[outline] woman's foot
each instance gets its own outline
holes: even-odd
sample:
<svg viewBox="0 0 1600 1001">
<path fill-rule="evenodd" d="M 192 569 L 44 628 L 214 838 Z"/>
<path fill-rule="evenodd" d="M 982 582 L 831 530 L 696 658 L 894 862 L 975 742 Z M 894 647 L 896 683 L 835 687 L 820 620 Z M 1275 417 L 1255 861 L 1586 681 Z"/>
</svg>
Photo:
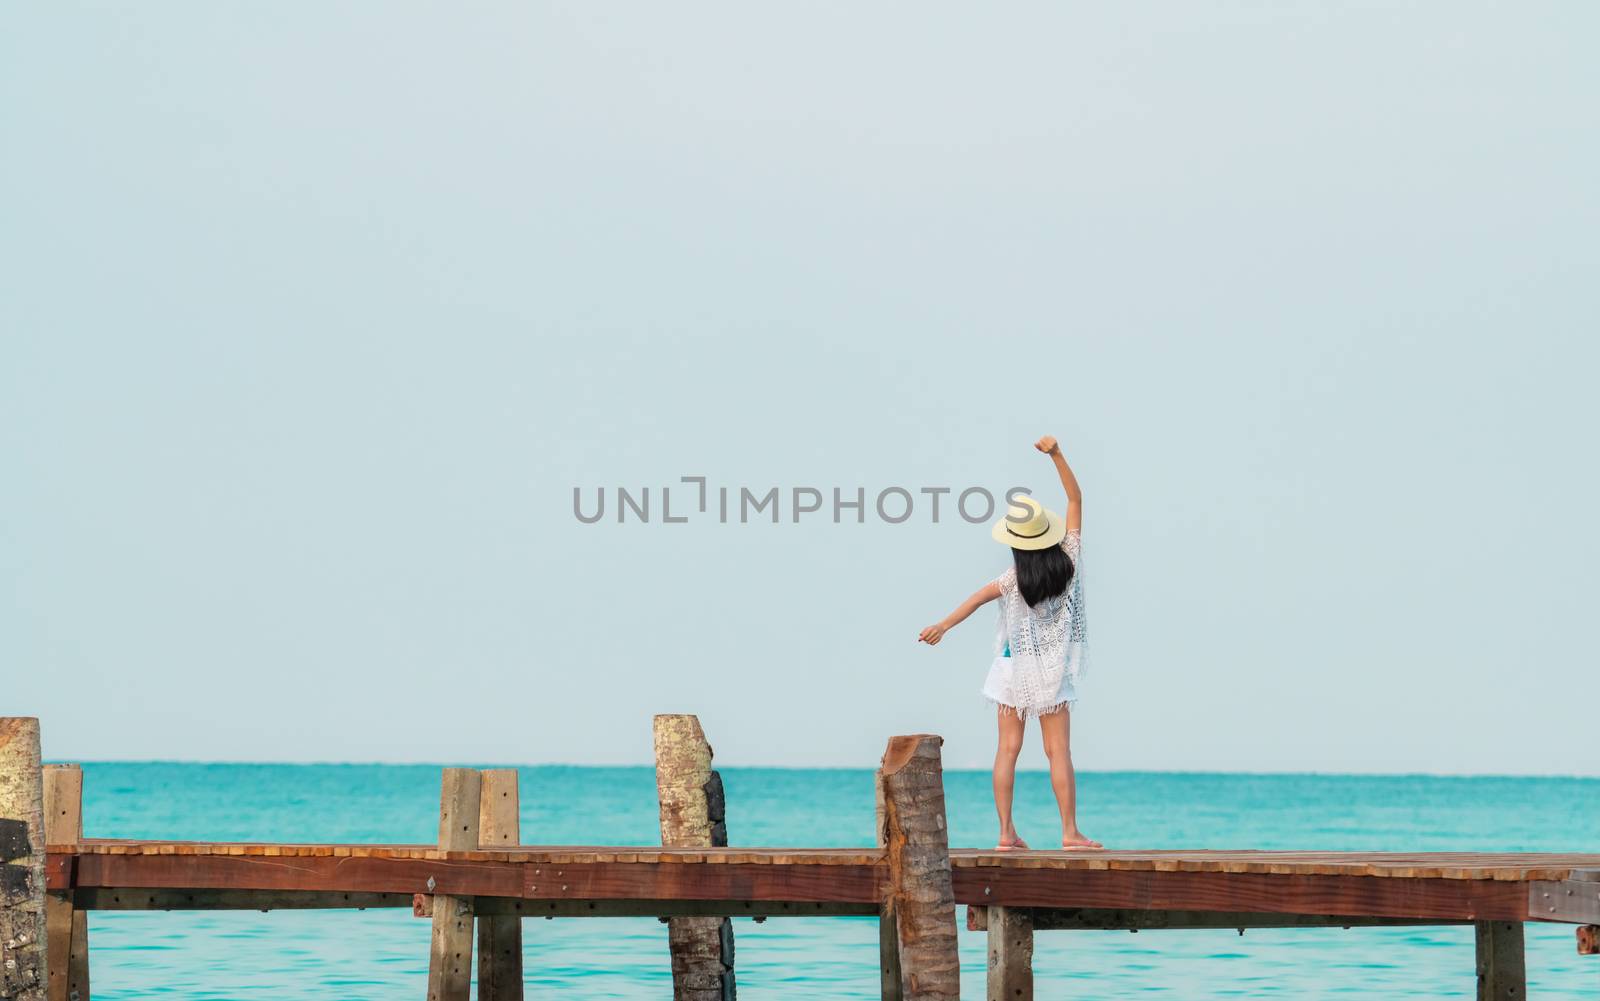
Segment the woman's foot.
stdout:
<svg viewBox="0 0 1600 1001">
<path fill-rule="evenodd" d="M 1062 849 L 1100 849 L 1104 847 L 1101 843 L 1088 838 L 1080 833 L 1076 833 L 1062 837 Z"/>
<path fill-rule="evenodd" d="M 1000 841 L 995 848 L 996 851 L 1023 850 L 1028 850 L 1029 847 L 1023 839 L 1018 835 L 1013 834 L 1009 841 L 1003 834 Z"/>
</svg>

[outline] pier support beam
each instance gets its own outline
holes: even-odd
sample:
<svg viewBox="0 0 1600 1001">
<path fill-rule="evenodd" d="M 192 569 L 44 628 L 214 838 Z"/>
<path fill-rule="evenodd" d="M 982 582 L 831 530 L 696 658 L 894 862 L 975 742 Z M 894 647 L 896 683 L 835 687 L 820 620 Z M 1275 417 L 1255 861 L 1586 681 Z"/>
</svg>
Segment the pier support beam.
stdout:
<svg viewBox="0 0 1600 1001">
<path fill-rule="evenodd" d="M 474 919 L 472 898 L 438 894 L 433 897 L 432 928 L 428 983 L 428 1001 L 469 1001 L 471 981 Z M 439 841 L 440 849 L 448 851 L 474 850 L 478 847 L 481 797 L 481 775 L 476 769 L 446 768 L 442 775 Z"/>
<path fill-rule="evenodd" d="M 902 994 L 907 1001 L 959 1001 L 959 958 L 940 751 L 942 737 L 922 734 L 891 737 L 880 769 L 884 785 L 886 847 L 889 870 L 889 900 L 894 909 Z"/>
<path fill-rule="evenodd" d="M 478 1001 L 524 1001 L 521 916 L 516 914 L 478 915 Z M 479 848 L 490 849 L 515 846 L 520 843 L 519 798 L 518 775 L 515 769 L 482 770 L 479 823 Z"/>
<path fill-rule="evenodd" d="M 882 1001 L 902 1001 L 901 978 L 898 941 L 898 930 L 892 888 L 886 887 L 884 898 L 879 905 L 880 991 Z M 879 848 L 886 848 L 888 833 L 883 771 L 881 767 L 875 775 L 876 807 L 876 838 Z"/>
<path fill-rule="evenodd" d="M 989 907 L 987 918 L 988 957 L 987 970 L 987 996 L 990 1001 L 1032 1001 L 1034 996 L 1032 962 L 1034 947 L 1033 913 L 1026 908 Z"/>
<path fill-rule="evenodd" d="M 1524 925 L 1520 922 L 1494 921 L 1476 921 L 1477 993 L 1478 1001 L 1523 1001 L 1526 997 L 1526 984 L 1524 942 Z"/>
<path fill-rule="evenodd" d="M 725 798 L 720 777 L 711 767 L 712 751 L 696 716 L 685 714 L 666 714 L 653 717 L 654 741 L 662 846 L 697 848 L 726 846 Z M 731 922 L 727 917 L 673 917 L 668 922 L 675 1001 L 732 1001 L 736 995 L 734 969 L 734 943 Z"/>
<path fill-rule="evenodd" d="M 72 891 L 48 893 L 46 905 L 49 968 L 48 1001 L 90 1001 L 86 912 L 76 908 Z M 57 764 L 43 767 L 43 785 L 45 838 L 48 845 L 78 845 L 82 839 L 82 798 L 83 780 L 81 766 L 74 764 Z"/>
<path fill-rule="evenodd" d="M 0 997 L 22 1001 L 44 1001 L 47 987 L 45 841 L 39 720 L 25 717 L 0 717 Z"/>
</svg>

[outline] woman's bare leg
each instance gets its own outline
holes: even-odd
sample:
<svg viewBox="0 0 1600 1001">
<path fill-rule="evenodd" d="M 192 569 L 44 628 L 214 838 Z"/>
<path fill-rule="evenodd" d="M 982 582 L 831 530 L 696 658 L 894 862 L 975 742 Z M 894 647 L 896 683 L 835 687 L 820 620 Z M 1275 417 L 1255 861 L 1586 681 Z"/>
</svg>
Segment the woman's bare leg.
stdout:
<svg viewBox="0 0 1600 1001">
<path fill-rule="evenodd" d="M 1050 764 L 1051 782 L 1062 820 L 1062 848 L 1097 848 L 1102 846 L 1081 833 L 1077 825 L 1075 775 L 1070 753 L 1070 710 L 1064 707 L 1059 710 L 1040 717 L 1040 728 L 1046 754 Z"/>
<path fill-rule="evenodd" d="M 998 743 L 993 772 L 993 792 L 1000 823 L 1000 836 L 997 847 L 1010 848 L 1020 841 L 1013 823 L 1012 806 L 1016 763 L 1022 747 L 1025 727 L 1024 721 L 1008 708 L 998 706 Z"/>
</svg>

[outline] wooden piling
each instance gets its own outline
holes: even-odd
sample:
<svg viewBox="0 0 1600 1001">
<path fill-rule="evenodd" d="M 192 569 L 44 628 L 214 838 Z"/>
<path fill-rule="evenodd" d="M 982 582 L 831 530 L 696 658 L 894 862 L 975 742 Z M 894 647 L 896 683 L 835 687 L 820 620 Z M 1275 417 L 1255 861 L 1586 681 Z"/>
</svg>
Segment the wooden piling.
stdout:
<svg viewBox="0 0 1600 1001">
<path fill-rule="evenodd" d="M 1477 993 L 1478 1001 L 1523 1001 L 1526 997 L 1526 983 L 1524 941 L 1524 925 L 1520 922 L 1498 921 L 1476 921 Z"/>
<path fill-rule="evenodd" d="M 713 753 L 696 716 L 686 714 L 667 714 L 654 717 L 653 728 L 662 845 L 668 847 L 701 848 L 726 846 L 725 800 L 720 777 L 711 767 Z M 735 998 L 734 947 L 731 920 L 725 917 L 671 917 L 668 924 L 675 1001 L 731 1001 Z"/>
<path fill-rule="evenodd" d="M 893 894 L 886 885 L 884 896 L 879 905 L 880 991 L 882 1001 L 902 1001 L 901 978 L 898 945 L 898 933 Z M 885 849 L 887 842 L 886 811 L 883 773 L 881 767 L 875 775 L 876 818 L 875 826 L 877 845 Z"/>
<path fill-rule="evenodd" d="M 882 762 L 885 811 L 886 850 L 889 872 L 889 897 L 895 911 L 902 994 L 907 1001 L 956 1001 L 959 997 L 959 958 L 940 751 L 943 739 L 933 734 L 891 737 Z"/>
<path fill-rule="evenodd" d="M 52 1001 L 88 1001 L 90 996 L 86 912 L 76 908 L 72 892 L 49 893 L 46 900 L 47 948 L 49 963 L 48 998 Z M 82 840 L 82 769 L 76 764 L 46 765 L 43 770 L 43 786 L 45 837 L 49 845 L 78 845 Z"/>
<path fill-rule="evenodd" d="M 90 969 L 87 918 L 87 910 L 75 908 L 73 912 L 73 925 L 68 960 L 68 1001 L 89 1001 L 91 996 L 90 987 Z"/>
<path fill-rule="evenodd" d="M 520 914 L 478 915 L 478 1001 L 522 1001 L 524 994 L 521 923 Z M 515 846 L 520 843 L 518 774 L 515 769 L 482 770 L 479 822 L 479 848 L 488 849 Z"/>
<path fill-rule="evenodd" d="M 987 970 L 987 996 L 990 1001 L 1032 1001 L 1034 996 L 1032 962 L 1034 947 L 1034 930 L 1031 910 L 1024 908 L 990 907 L 987 916 L 988 957 Z"/>
<path fill-rule="evenodd" d="M 436 894 L 433 901 L 428 990 L 428 1001 L 469 1001 L 472 967 L 473 931 L 473 897 Z M 478 848 L 481 798 L 481 775 L 476 769 L 446 768 L 442 775 L 439 838 L 438 847 L 444 851 L 469 851 Z"/>
<path fill-rule="evenodd" d="M 39 720 L 31 717 L 0 717 L 0 869 L 0 982 L 0 997 L 22 1001 L 45 1001 L 48 981 L 45 862 L 46 858 Z"/>
</svg>

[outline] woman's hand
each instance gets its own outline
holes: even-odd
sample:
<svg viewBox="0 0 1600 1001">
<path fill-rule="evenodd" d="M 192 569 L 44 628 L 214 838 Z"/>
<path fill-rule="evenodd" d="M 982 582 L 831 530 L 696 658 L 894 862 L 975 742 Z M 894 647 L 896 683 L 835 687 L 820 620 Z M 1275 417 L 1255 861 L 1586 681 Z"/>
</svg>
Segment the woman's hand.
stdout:
<svg viewBox="0 0 1600 1001">
<path fill-rule="evenodd" d="M 930 646 L 938 643 L 946 631 L 945 626 L 941 623 L 926 627 L 919 635 L 919 641 L 928 643 Z"/>
<path fill-rule="evenodd" d="M 1041 452 L 1047 455 L 1054 455 L 1059 454 L 1059 447 L 1056 438 L 1052 436 L 1047 435 L 1042 437 L 1035 443 L 1034 447 Z"/>
</svg>

